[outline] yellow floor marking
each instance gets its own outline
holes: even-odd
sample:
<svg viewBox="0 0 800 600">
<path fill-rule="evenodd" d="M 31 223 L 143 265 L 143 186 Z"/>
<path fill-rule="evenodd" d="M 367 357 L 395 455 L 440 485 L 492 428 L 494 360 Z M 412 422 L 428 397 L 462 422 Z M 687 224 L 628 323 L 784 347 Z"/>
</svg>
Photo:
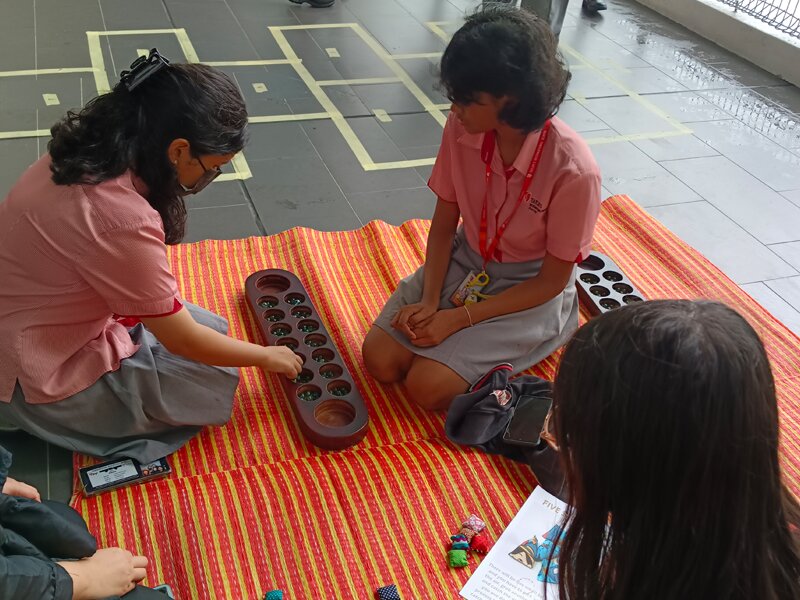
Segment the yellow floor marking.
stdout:
<svg viewBox="0 0 800 600">
<path fill-rule="evenodd" d="M 448 21 L 432 21 L 430 22 L 426 22 L 425 24 L 430 30 L 447 44 L 449 43 L 450 37 L 440 26 L 452 23 Z"/>
<path fill-rule="evenodd" d="M 257 66 L 280 65 L 289 65 L 295 62 L 303 62 L 299 59 L 295 60 L 285 59 L 266 59 L 264 60 L 252 60 L 230 61 L 204 61 L 203 64 L 214 67 L 243 66 Z"/>
<path fill-rule="evenodd" d="M 335 125 L 349 145 L 362 166 L 373 163 L 366 149 L 354 132 L 350 125 L 324 91 L 317 83 L 303 63 L 299 62 L 293 65 L 294 69 L 323 108 L 329 115 Z M 297 59 L 298 57 L 287 39 L 281 26 L 270 26 L 269 29 L 285 56 L 290 59 Z M 299 28 L 297 26 L 288 26 L 287 29 Z"/>
<path fill-rule="evenodd" d="M 341 56 L 336 48 L 325 48 L 326 52 L 330 58 L 338 58 Z"/>
<path fill-rule="evenodd" d="M 374 109 L 373 113 L 377 119 L 381 122 L 387 123 L 392 121 L 392 119 L 386 111 L 382 109 Z"/>
<path fill-rule="evenodd" d="M 60 101 L 57 94 L 45 93 L 42 96 L 44 101 L 47 106 L 59 105 Z"/>
<path fill-rule="evenodd" d="M 402 83 L 399 77 L 374 77 L 372 78 L 352 79 L 318 80 L 317 83 L 320 86 L 355 85 L 368 85 L 379 84 Z"/>
<path fill-rule="evenodd" d="M 268 91 L 268 90 L 267 86 L 263 83 L 253 83 L 252 86 L 255 92 L 258 93 L 264 93 Z"/>
<path fill-rule="evenodd" d="M 691 133 L 692 130 L 660 108 L 653 104 L 624 84 L 611 76 L 609 74 L 592 63 L 589 59 L 566 44 L 562 44 L 561 49 L 584 65 L 591 69 L 624 92 L 628 96 L 636 102 L 651 112 L 657 115 L 669 123 L 675 130 L 685 134 Z M 580 103 L 581 101 L 573 94 Z"/>
<path fill-rule="evenodd" d="M 13 131 L 7 132 L 0 132 L 0 139 L 15 139 L 19 138 L 42 137 L 49 136 L 51 131 L 46 129 L 44 130 Z"/>
<path fill-rule="evenodd" d="M 241 151 L 231 160 L 231 164 L 234 170 L 234 173 L 225 173 L 219 176 L 215 181 L 219 182 L 223 181 L 242 180 L 248 179 L 252 177 L 252 173 L 244 155 Z"/>
<path fill-rule="evenodd" d="M 80 73 L 90 73 L 94 71 L 94 68 L 90 67 L 84 68 L 65 68 L 43 69 L 22 70 L 14 71 L 0 71 L 0 78 L 5 77 L 28 76 L 33 76 L 59 74 Z"/>
<path fill-rule="evenodd" d="M 394 54 L 390 55 L 392 59 L 397 60 L 403 60 L 431 58 L 440 58 L 443 54 L 442 50 L 437 52 L 417 53 L 398 54 Z"/>
<path fill-rule="evenodd" d="M 412 168 L 433 165 L 435 162 L 435 157 L 430 158 L 416 159 L 411 159 L 399 161 L 395 161 L 375 163 L 371 161 L 363 165 L 364 171 L 390 170 L 405 168 Z"/>
<path fill-rule="evenodd" d="M 629 134 L 592 138 L 584 138 L 589 145 L 596 145 L 620 142 L 630 142 L 681 136 L 690 134 L 691 132 L 672 130 L 673 131 L 653 132 L 648 132 L 637 134 Z"/>
<path fill-rule="evenodd" d="M 332 118 L 332 114 L 327 112 L 320 112 L 318 113 L 311 113 L 293 114 L 277 115 L 253 116 L 249 117 L 249 123 L 255 123 L 289 122 L 297 121 L 316 120 L 328 119 Z"/>
<path fill-rule="evenodd" d="M 359 36 L 401 81 L 420 103 L 433 117 L 443 127 L 446 121 L 446 117 L 436 106 L 433 102 L 421 89 L 409 75 L 391 56 L 379 42 L 360 25 L 356 24 L 352 28 Z"/>
<path fill-rule="evenodd" d="M 147 58 L 151 52 L 147 49 L 141 49 L 141 48 L 136 50 L 138 56 Z"/>
</svg>

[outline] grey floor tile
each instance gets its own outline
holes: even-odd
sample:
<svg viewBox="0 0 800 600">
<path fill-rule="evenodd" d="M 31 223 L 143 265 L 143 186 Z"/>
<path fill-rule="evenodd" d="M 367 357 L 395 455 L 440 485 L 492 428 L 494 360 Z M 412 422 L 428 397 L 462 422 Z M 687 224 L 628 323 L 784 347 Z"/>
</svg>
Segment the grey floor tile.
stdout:
<svg viewBox="0 0 800 600">
<path fill-rule="evenodd" d="M 781 194 L 788 199 L 798 206 L 800 206 L 800 189 L 796 190 L 782 192 Z"/>
<path fill-rule="evenodd" d="M 785 278 L 765 281 L 766 285 L 795 309 L 800 311 L 800 276 L 796 276 Z"/>
<path fill-rule="evenodd" d="M 657 161 L 675 160 L 719 155 L 718 152 L 691 134 L 676 135 L 678 136 L 638 140 L 632 143 L 653 159 Z"/>
<path fill-rule="evenodd" d="M 367 116 L 372 112 L 365 106 L 363 101 L 356 93 L 352 86 L 346 85 L 337 85 L 333 86 L 326 86 L 321 90 L 324 94 L 333 104 L 336 109 L 345 117 Z M 299 98 L 292 98 L 284 100 L 291 114 L 308 114 L 326 112 L 320 101 L 313 96 Z M 337 72 L 336 79 L 340 78 Z"/>
<path fill-rule="evenodd" d="M 770 249 L 782 258 L 800 272 L 800 241 L 791 242 L 769 245 Z M 800 238 L 800 232 L 798 232 L 798 238 Z"/>
<path fill-rule="evenodd" d="M 0 77 L 0 96 L 3 100 L 0 104 L 0 131 L 4 132 L 25 131 L 41 129 L 46 130 L 63 117 L 68 109 L 78 109 L 95 94 L 94 78 L 88 73 L 74 73 L 70 74 L 51 74 L 38 76 Z M 46 101 L 44 94 L 48 95 Z"/>
<path fill-rule="evenodd" d="M 617 96 L 625 96 L 632 92 L 639 94 L 647 94 L 665 92 L 685 91 L 686 88 L 654 67 L 619 70 L 606 69 L 601 72 L 594 69 L 580 69 L 573 72 L 573 77 L 569 87 L 569 93 L 572 97 L 595 98 Z"/>
<path fill-rule="evenodd" d="M 793 268 L 708 202 L 702 201 L 692 203 L 653 207 L 646 210 L 687 243 L 699 251 L 737 283 L 742 284 L 798 275 Z"/>
<path fill-rule="evenodd" d="M 103 21 L 106 29 L 111 30 L 138 30 L 172 28 L 173 24 L 162 0 L 137 0 L 135 10 L 131 10 L 131 3 L 127 0 L 98 0 L 97 4 L 102 12 Z"/>
<path fill-rule="evenodd" d="M 644 207 L 687 202 L 701 200 L 700 196 L 659 164 L 629 142 L 618 142 L 614 143 L 593 145 L 591 148 L 600 168 L 603 178 L 603 185 L 613 194 L 627 194 Z"/>
<path fill-rule="evenodd" d="M 430 2 L 430 0 L 397 0 L 397 3 L 402 6 L 412 15 L 422 23 L 433 21 L 459 21 L 463 20 L 465 13 L 463 8 L 459 8 L 455 3 L 447 2 Z M 367 17 L 362 17 L 363 21 Z"/>
<path fill-rule="evenodd" d="M 35 4 L 36 12 L 37 68 L 43 69 L 90 66 L 89 53 L 85 31 L 99 31 L 104 30 L 103 22 L 96 4 L 92 2 L 80 2 L 70 3 L 69 10 L 65 10 L 65 4 L 60 0 L 37 0 Z"/>
<path fill-rule="evenodd" d="M 328 168 L 317 156 L 300 161 L 293 159 L 279 159 L 263 161 L 254 161 L 251 167 L 254 177 L 245 182 L 258 213 L 268 233 L 275 233 L 298 226 L 309 227 L 321 230 L 338 230 L 355 229 L 362 225 Z"/>
<path fill-rule="evenodd" d="M 430 113 L 425 112 L 413 114 L 390 114 L 391 122 L 378 121 L 381 127 L 401 151 L 406 148 L 426 146 L 431 147 L 436 147 L 441 143 L 443 128 Z"/>
<path fill-rule="evenodd" d="M 439 80 L 439 58 L 421 58 L 398 61 L 399 63 L 409 76 L 428 98 L 436 104 L 449 104 L 446 94 L 441 88 Z"/>
<path fill-rule="evenodd" d="M 17 180 L 21 176 L 25 169 L 38 159 L 36 138 L 0 140 L 0 156 L 5 157 L 0 163 L 0 201 L 4 199 Z"/>
<path fill-rule="evenodd" d="M 175 27 L 185 28 L 200 61 L 250 60 L 259 58 L 258 53 L 235 15 L 225 3 L 218 0 L 206 1 L 194 0 L 190 2 L 184 1 L 165 0 Z"/>
<path fill-rule="evenodd" d="M 191 208 L 188 212 L 187 232 L 183 242 L 188 243 L 211 239 L 237 239 L 252 236 L 257 236 L 261 234 L 249 205 L 229 206 L 205 208 Z"/>
<path fill-rule="evenodd" d="M 654 105 L 664 111 L 673 118 L 683 123 L 690 123 L 700 121 L 714 121 L 734 118 L 716 105 L 694 92 L 677 92 L 675 93 L 666 93 L 652 94 L 645 96 L 647 102 Z"/>
<path fill-rule="evenodd" d="M 205 189 L 198 194 L 185 197 L 187 208 L 192 209 L 232 206 L 246 204 L 247 200 L 244 194 L 240 181 L 215 181 Z"/>
<path fill-rule="evenodd" d="M 615 70 L 605 70 L 604 72 L 623 85 L 626 90 L 632 91 L 638 94 L 649 94 L 667 92 L 685 91 L 687 88 L 675 79 L 653 67 L 648 67 L 613 71 Z"/>
<path fill-rule="evenodd" d="M 697 137 L 738 165 L 743 169 L 775 190 L 780 191 L 792 190 L 800 188 L 800 156 L 784 148 L 740 122 L 735 120 L 696 123 L 692 127 Z"/>
<path fill-rule="evenodd" d="M 348 195 L 348 199 L 361 220 L 364 224 L 373 220 L 382 220 L 394 225 L 399 225 L 411 219 L 431 219 L 435 208 L 436 198 L 432 192 L 426 187 L 413 189 L 397 190 Z"/>
<path fill-rule="evenodd" d="M 584 106 L 611 128 L 624 135 L 633 134 L 655 133 L 676 130 L 675 125 L 663 116 L 659 107 L 649 105 L 650 96 L 640 97 L 621 96 L 622 97 L 590 99 L 585 101 Z"/>
<path fill-rule="evenodd" d="M 623 47 L 601 34 L 586 26 L 563 27 L 559 41 L 562 50 L 571 65 L 581 64 L 585 61 L 601 69 L 607 69 L 649 67 L 647 63 Z M 580 57 L 576 59 L 572 52 L 578 53 Z"/>
<path fill-rule="evenodd" d="M 387 19 L 381 16 L 367 15 L 359 18 L 361 22 L 367 30 L 381 45 L 390 54 L 410 54 L 443 51 L 445 46 L 443 41 L 424 25 L 424 21 L 433 21 L 450 20 L 435 17 L 426 19 L 419 14 L 423 13 L 433 14 L 447 12 L 440 9 L 447 7 L 447 3 L 431 3 L 425 0 L 425 4 L 429 6 L 427 10 L 423 7 L 412 13 Z"/>
<path fill-rule="evenodd" d="M 558 116 L 577 132 L 586 132 L 610 129 L 610 126 L 575 100 L 566 100 L 559 108 Z"/>
<path fill-rule="evenodd" d="M 34 5 L 28 0 L 6 0 L 3 5 L 3 18 L 0 22 L 0 71 L 9 71 L 26 70 L 35 68 L 36 59 L 35 36 L 35 16 Z"/>
<path fill-rule="evenodd" d="M 352 88 L 359 98 L 370 115 L 376 110 L 382 110 L 392 115 L 398 113 L 418 113 L 425 110 L 422 102 L 402 83 L 386 84 L 353 85 Z"/>
<path fill-rule="evenodd" d="M 365 171 L 353 152 L 333 124 L 326 121 L 303 124 L 303 128 L 316 148 L 339 187 L 345 194 L 397 189 L 414 188 L 424 185 L 419 176 L 413 169 L 397 169 Z M 403 160 L 404 156 L 376 121 L 370 118 L 347 120 L 362 137 L 360 142 L 366 147 L 374 162 Z"/>
<path fill-rule="evenodd" d="M 36 487 L 43 497 L 48 497 L 48 466 L 47 443 L 24 432 L 20 431 L 12 433 L 4 432 L 0 433 L 0 445 L 13 454 L 13 460 L 9 475 L 14 478 Z"/>
<path fill-rule="evenodd" d="M 278 158 L 288 158 L 301 159 L 318 155 L 315 149 L 312 145 L 302 127 L 299 123 L 291 122 L 276 122 L 274 123 L 251 124 L 249 128 L 250 134 L 250 140 L 244 152 L 248 161 L 254 161 Z"/>
<path fill-rule="evenodd" d="M 248 113 L 251 117 L 284 115 L 295 112 L 290 106 L 289 102 L 295 100 L 304 100 L 315 103 L 313 107 L 304 112 L 319 112 L 323 110 L 321 106 L 314 98 L 311 91 L 291 65 L 269 65 L 267 66 L 247 66 L 223 67 L 222 70 L 232 77 L 239 87 L 246 102 Z"/>
<path fill-rule="evenodd" d="M 759 180 L 740 169 L 726 157 L 721 156 L 662 162 L 663 166 L 760 241 L 765 244 L 769 244 L 796 240 L 800 231 L 800 208 L 772 190 Z"/>
<path fill-rule="evenodd" d="M 800 335 L 800 312 L 782 298 L 764 282 L 758 282 L 742 285 L 742 289 L 752 297 L 775 317 L 795 333 Z"/>
</svg>

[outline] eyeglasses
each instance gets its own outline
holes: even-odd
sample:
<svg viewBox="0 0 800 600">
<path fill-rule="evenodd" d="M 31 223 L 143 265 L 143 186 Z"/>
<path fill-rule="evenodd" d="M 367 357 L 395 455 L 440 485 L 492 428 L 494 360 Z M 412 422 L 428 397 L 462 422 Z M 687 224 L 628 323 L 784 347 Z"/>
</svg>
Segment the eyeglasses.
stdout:
<svg viewBox="0 0 800 600">
<path fill-rule="evenodd" d="M 555 432 L 551 430 L 551 421 L 553 413 L 551 408 L 546 415 L 540 435 L 540 439 L 544 440 L 554 451 L 559 451 L 559 448 Z"/>
<path fill-rule="evenodd" d="M 204 189 L 218 177 L 222 174 L 221 168 L 218 165 L 210 169 L 206 168 L 200 157 L 196 157 L 204 171 L 203 175 L 198 180 L 191 188 L 181 185 L 182 191 L 182 195 L 191 195 L 196 194 Z"/>
</svg>

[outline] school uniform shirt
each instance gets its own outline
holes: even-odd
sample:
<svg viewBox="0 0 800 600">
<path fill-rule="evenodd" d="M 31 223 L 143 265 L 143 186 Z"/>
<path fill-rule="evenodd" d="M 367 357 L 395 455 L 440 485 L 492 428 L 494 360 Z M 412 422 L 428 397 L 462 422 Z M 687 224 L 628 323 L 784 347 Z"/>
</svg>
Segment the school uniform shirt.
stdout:
<svg viewBox="0 0 800 600">
<path fill-rule="evenodd" d="M 115 319 L 116 315 L 137 317 L 167 315 L 181 308 L 176 282 L 168 265 L 162 219 L 142 195 L 144 187 L 130 172 L 96 185 L 57 185 L 51 180 L 50 155 L 43 156 L 22 175 L 0 207 L 0 389 L 0 402 L 10 402 L 17 380 L 28 403 L 56 402 L 86 389 L 106 373 L 118 369 L 121 361 L 138 351 L 124 324 Z"/>
<path fill-rule="evenodd" d="M 564 261 L 577 262 L 588 256 L 601 203 L 601 178 L 599 169 L 585 141 L 559 118 L 554 117 L 539 163 L 530 187 L 502 237 L 493 260 L 500 262 L 523 262 L 541 259 L 548 253 Z M 540 131 L 529 133 L 507 174 L 499 151 L 496 147 L 491 161 L 492 176 L 489 190 L 486 194 L 485 165 L 482 156 L 485 133 L 469 134 L 452 111 L 446 123 L 440 149 L 429 182 L 430 189 L 442 200 L 457 203 L 463 220 L 463 230 L 470 248 L 480 254 L 479 232 L 483 202 L 487 196 L 487 244 L 493 239 L 499 226 L 505 221 L 515 208 L 540 135 Z"/>
</svg>

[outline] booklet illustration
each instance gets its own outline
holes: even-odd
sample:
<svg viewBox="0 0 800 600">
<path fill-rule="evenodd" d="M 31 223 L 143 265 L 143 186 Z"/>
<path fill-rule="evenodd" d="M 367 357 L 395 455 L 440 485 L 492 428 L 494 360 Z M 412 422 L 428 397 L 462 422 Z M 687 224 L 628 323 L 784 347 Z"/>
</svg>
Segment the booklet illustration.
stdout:
<svg viewBox="0 0 800 600">
<path fill-rule="evenodd" d="M 560 525 L 567 505 L 541 488 L 537 487 L 505 530 L 462 589 L 460 595 L 467 600 L 544 600 L 546 587 L 548 600 L 558 600 L 558 560 L 564 533 Z"/>
</svg>

